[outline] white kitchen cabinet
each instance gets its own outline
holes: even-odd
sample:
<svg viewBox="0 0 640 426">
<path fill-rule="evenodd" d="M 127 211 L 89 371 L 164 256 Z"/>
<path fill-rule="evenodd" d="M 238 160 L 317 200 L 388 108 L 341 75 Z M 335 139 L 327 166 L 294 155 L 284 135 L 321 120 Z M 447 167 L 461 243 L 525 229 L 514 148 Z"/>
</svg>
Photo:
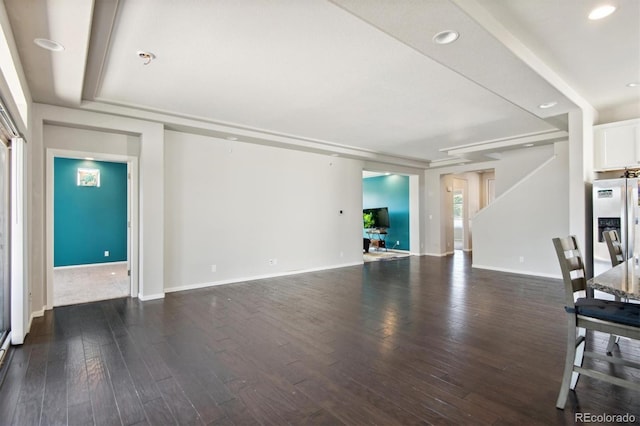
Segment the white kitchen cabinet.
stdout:
<svg viewBox="0 0 640 426">
<path fill-rule="evenodd" d="M 611 123 L 594 127 L 594 162 L 595 170 L 608 170 L 623 169 L 626 167 L 640 167 L 640 120 L 630 120 L 622 122 Z"/>
</svg>

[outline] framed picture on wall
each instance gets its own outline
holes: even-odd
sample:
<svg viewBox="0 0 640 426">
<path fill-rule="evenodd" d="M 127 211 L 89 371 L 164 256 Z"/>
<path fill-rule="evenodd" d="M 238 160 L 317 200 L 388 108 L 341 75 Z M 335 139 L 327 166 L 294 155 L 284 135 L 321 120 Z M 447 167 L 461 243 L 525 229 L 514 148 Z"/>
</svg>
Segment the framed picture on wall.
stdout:
<svg viewBox="0 0 640 426">
<path fill-rule="evenodd" d="M 100 169 L 78 168 L 77 171 L 77 186 L 100 187 Z"/>
</svg>

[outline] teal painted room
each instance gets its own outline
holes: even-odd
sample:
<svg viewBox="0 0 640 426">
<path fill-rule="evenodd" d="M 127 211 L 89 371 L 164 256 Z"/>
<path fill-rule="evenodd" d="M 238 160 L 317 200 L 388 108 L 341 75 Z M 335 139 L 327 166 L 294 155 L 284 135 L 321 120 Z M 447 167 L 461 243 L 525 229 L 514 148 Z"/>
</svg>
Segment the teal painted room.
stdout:
<svg viewBox="0 0 640 426">
<path fill-rule="evenodd" d="M 66 158 L 54 158 L 54 266 L 59 267 L 127 261 L 127 163 L 122 163 Z"/>
<path fill-rule="evenodd" d="M 410 234 L 409 223 L 409 211 L 410 207 L 409 196 L 409 177 L 401 175 L 390 175 L 376 176 L 363 178 L 363 209 L 369 209 L 387 207 L 389 215 L 389 228 L 387 228 L 386 243 L 387 249 L 404 250 L 409 250 L 409 238 Z M 363 231 L 363 237 L 368 238 L 367 233 Z"/>
</svg>

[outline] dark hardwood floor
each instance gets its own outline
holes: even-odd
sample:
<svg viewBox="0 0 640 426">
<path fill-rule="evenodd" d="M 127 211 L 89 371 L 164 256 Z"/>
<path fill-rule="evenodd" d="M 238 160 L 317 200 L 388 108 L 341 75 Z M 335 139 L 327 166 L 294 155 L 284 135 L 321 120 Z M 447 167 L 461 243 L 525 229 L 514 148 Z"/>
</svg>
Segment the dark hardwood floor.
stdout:
<svg viewBox="0 0 640 426">
<path fill-rule="evenodd" d="M 564 411 L 554 408 L 564 360 L 566 326 L 561 281 L 471 269 L 469 256 L 458 254 L 447 258 L 415 257 L 332 270 L 168 294 L 164 300 L 141 302 L 136 299 L 122 299 L 58 308 L 35 320 L 24 345 L 15 348 L 0 394 L 0 424 L 19 425 L 97 424 L 114 425 L 196 424 L 201 425 L 369 424 L 534 425 L 575 424 L 574 413 L 631 414 L 640 422 L 640 394 L 582 376 Z M 639 343 L 623 339 L 613 356 L 640 359 Z M 596 334 L 592 344 L 605 350 L 607 336 Z M 616 367 L 622 375 L 634 374 L 623 367 Z"/>
</svg>

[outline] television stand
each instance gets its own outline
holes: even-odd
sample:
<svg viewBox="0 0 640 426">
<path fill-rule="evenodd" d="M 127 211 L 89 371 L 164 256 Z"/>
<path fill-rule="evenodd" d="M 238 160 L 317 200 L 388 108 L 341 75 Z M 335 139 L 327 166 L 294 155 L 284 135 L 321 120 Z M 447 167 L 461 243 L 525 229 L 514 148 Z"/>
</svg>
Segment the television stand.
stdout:
<svg viewBox="0 0 640 426">
<path fill-rule="evenodd" d="M 376 248 L 378 251 L 382 248 L 387 252 L 386 241 L 387 233 L 386 229 L 367 229 L 366 232 L 368 236 L 371 241 L 371 246 Z"/>
</svg>

